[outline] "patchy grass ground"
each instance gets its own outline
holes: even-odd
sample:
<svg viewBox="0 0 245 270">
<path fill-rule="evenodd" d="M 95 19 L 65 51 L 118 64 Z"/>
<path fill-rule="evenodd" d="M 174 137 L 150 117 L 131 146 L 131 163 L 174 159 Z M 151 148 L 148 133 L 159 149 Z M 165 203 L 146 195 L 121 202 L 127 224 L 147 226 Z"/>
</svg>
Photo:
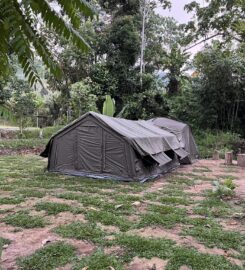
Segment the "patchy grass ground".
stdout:
<svg viewBox="0 0 245 270">
<path fill-rule="evenodd" d="M 143 184 L 96 180 L 79 177 L 72 177 L 49 173 L 45 171 L 46 161 L 34 155 L 0 156 L 0 252 L 2 269 L 45 270 L 53 269 L 58 270 L 79 270 L 83 269 L 94 270 L 147 270 L 151 269 L 182 270 L 217 270 L 239 270 L 245 268 L 245 171 L 235 166 L 229 167 L 223 165 L 221 161 L 201 160 L 195 164 L 181 167 L 174 172 L 158 180 Z M 233 179 L 237 185 L 235 197 L 224 200 L 214 196 L 209 191 L 212 187 L 212 181 L 218 179 L 222 181 L 227 178 Z"/>
</svg>

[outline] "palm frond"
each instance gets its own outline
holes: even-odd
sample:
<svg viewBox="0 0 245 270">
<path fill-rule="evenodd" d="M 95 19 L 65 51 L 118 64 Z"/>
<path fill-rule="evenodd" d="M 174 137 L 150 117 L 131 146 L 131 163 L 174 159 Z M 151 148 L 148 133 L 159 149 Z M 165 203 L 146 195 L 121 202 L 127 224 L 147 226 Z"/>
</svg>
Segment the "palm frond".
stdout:
<svg viewBox="0 0 245 270">
<path fill-rule="evenodd" d="M 58 63 L 55 60 L 45 40 L 38 31 L 38 27 L 34 20 L 36 17 L 41 16 L 44 26 L 55 31 L 59 35 L 70 41 L 84 52 L 89 51 L 89 46 L 79 33 L 77 30 L 80 24 L 80 18 L 79 13 L 82 13 L 86 17 L 93 18 L 95 12 L 86 0 L 75 0 L 71 1 L 63 0 L 57 0 L 64 13 L 68 18 L 68 22 L 66 21 L 52 8 L 47 0 L 24 0 L 20 1 L 16 0 L 0 0 L 0 12 L 1 16 L 0 21 L 0 29 L 1 33 L 0 38 L 0 59 L 1 63 L 0 70 L 0 76 L 6 76 L 9 63 L 8 53 L 15 53 L 17 56 L 24 73 L 31 85 L 35 84 L 37 81 L 41 82 L 37 72 L 34 66 L 34 51 L 40 56 L 44 63 L 53 75 L 59 78 L 62 73 Z"/>
</svg>

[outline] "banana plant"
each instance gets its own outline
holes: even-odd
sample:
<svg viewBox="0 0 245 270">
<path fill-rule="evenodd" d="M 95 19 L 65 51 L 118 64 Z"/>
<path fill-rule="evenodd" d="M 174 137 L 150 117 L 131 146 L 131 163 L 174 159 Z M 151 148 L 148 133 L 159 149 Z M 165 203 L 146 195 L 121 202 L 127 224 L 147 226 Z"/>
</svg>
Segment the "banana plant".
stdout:
<svg viewBox="0 0 245 270">
<path fill-rule="evenodd" d="M 113 117 L 115 113 L 115 100 L 111 98 L 111 96 L 110 95 L 106 95 L 106 98 L 103 104 L 103 115 L 105 115 Z"/>
</svg>

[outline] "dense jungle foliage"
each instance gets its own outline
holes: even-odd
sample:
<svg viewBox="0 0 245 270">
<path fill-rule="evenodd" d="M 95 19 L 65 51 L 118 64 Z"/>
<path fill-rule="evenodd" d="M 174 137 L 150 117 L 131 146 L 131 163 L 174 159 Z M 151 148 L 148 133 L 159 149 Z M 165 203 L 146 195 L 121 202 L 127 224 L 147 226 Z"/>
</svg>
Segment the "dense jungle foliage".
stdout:
<svg viewBox="0 0 245 270">
<path fill-rule="evenodd" d="M 71 42 L 57 31 L 57 26 L 51 26 L 40 23 L 39 35 L 49 44 L 48 48 L 61 69 L 62 77 L 56 75 L 43 59 L 38 50 L 34 51 L 33 66 L 40 77 L 43 85 L 37 83 L 32 88 L 22 74 L 19 56 L 10 46 L 8 53 L 10 68 L 8 74 L 0 77 L 0 113 L 6 118 L 12 117 L 21 128 L 35 124 L 39 115 L 39 125 L 46 126 L 57 124 L 65 124 L 90 110 L 101 112 L 106 94 L 115 99 L 116 109 L 115 115 L 131 119 L 147 119 L 158 116 L 165 116 L 187 122 L 198 135 L 204 130 L 210 130 L 210 132 L 227 131 L 239 134 L 243 137 L 245 133 L 245 102 L 244 73 L 245 69 L 244 22 L 241 17 L 244 10 L 244 1 L 209 0 L 204 8 L 194 1 L 185 6 L 186 12 L 192 12 L 194 19 L 184 25 L 169 17 L 162 17 L 155 12 L 159 1 L 121 0 L 107 1 L 90 1 L 99 17 L 93 19 L 85 19 L 78 11 L 75 18 L 81 22 L 75 24 L 79 34 L 91 48 L 88 52 L 83 51 L 75 42 Z M 65 7 L 56 1 L 63 19 L 74 25 L 71 13 L 67 15 Z M 203 47 L 195 56 L 190 48 L 203 41 Z M 169 8 L 172 1 L 160 1 L 163 8 Z M 142 37 L 143 15 L 145 15 L 143 40 Z M 84 13 L 92 18 L 92 13 Z M 144 54 L 142 59 L 142 45 Z M 49 1 L 50 5 L 55 1 Z"/>
</svg>

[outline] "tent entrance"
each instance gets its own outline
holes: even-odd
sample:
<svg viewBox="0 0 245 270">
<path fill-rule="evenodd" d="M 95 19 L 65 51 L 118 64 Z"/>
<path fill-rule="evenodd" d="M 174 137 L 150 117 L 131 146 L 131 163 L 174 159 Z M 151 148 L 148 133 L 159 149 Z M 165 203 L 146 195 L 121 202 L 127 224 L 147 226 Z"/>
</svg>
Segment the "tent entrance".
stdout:
<svg viewBox="0 0 245 270">
<path fill-rule="evenodd" d="M 103 167 L 103 155 L 102 151 L 103 147 L 102 146 L 103 142 L 102 137 L 102 128 L 98 126 L 86 126 L 84 125 L 77 128 L 77 150 L 76 148 L 77 155 L 76 166 L 78 170 L 90 172 L 101 172 Z"/>
<path fill-rule="evenodd" d="M 125 142 L 121 140 L 116 136 L 112 134 L 105 130 L 100 126 L 88 122 L 77 128 L 77 146 L 75 150 L 77 154 L 75 160 L 75 166 L 78 171 L 94 172 L 99 173 L 104 173 L 113 175 L 117 175 L 119 174 L 124 177 L 129 175 L 125 151 Z"/>
</svg>

